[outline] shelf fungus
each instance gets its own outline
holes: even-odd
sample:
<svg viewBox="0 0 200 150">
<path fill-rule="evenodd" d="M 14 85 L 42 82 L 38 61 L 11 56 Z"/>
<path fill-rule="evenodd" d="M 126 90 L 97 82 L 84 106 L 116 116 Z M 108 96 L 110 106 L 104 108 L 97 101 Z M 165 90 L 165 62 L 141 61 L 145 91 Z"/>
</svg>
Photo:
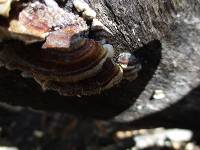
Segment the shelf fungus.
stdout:
<svg viewBox="0 0 200 150">
<path fill-rule="evenodd" d="M 44 3 L 36 2 L 27 4 L 16 16 L 18 17 L 10 18 L 8 22 L 8 26 L 0 23 L 0 33 L 3 33 L 2 39 L 7 40 L 3 45 L 0 52 L 0 62 L 9 69 L 16 69 L 22 71 L 23 77 L 32 77 L 39 83 L 44 90 L 54 90 L 65 96 L 90 95 L 98 94 L 105 90 L 117 85 L 124 79 L 134 79 L 141 68 L 136 58 L 131 53 L 120 53 L 116 62 L 113 60 L 114 54 L 114 49 L 111 44 L 104 42 L 100 42 L 94 38 L 89 37 L 91 29 L 83 18 L 59 7 L 53 0 Z M 94 28 L 93 32 L 99 28 Z M 103 34 L 103 39 L 105 38 L 105 34 Z"/>
<path fill-rule="evenodd" d="M 36 1 L 36 2 L 32 3 L 28 3 L 26 7 L 22 10 L 13 18 L 8 18 L 9 22 L 7 26 L 3 22 L 0 22 L 0 34 L 8 35 L 7 36 L 7 38 L 10 38 L 19 39 L 23 41 L 27 44 L 36 42 L 40 41 L 44 41 L 49 34 L 57 30 L 64 28 L 65 26 L 76 25 L 77 27 L 77 32 L 81 32 L 89 30 L 88 29 L 88 27 L 84 19 L 70 12 L 68 12 L 58 7 L 59 8 L 50 7 L 46 6 L 46 5 Z"/>
</svg>

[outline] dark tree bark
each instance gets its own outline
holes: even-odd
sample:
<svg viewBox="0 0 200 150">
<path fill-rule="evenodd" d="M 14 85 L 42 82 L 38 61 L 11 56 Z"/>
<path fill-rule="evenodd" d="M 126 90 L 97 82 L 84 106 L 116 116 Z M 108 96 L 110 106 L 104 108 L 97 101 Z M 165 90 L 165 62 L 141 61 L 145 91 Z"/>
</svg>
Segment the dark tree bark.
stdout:
<svg viewBox="0 0 200 150">
<path fill-rule="evenodd" d="M 105 92 L 100 95 L 96 96 L 78 98 L 76 97 L 64 97 L 60 96 L 55 92 L 49 91 L 43 92 L 39 86 L 31 79 L 23 79 L 18 71 L 8 71 L 2 67 L 0 70 L 0 99 L 2 103 L 2 107 L 5 107 L 4 103 L 14 106 L 30 107 L 38 110 L 69 113 L 77 116 L 92 117 L 96 119 L 100 119 L 124 123 L 122 126 L 134 125 L 139 127 L 166 126 L 193 127 L 200 124 L 199 119 L 193 120 L 189 118 L 195 113 L 200 119 L 200 113 L 199 92 L 199 88 L 194 89 L 200 85 L 200 26 L 199 11 L 200 3 L 198 0 L 194 1 L 186 0 L 179 1 L 173 0 L 166 1 L 160 0 L 88 0 L 92 7 L 97 11 L 98 17 L 114 34 L 112 42 L 117 51 L 122 51 L 126 50 L 133 51 L 141 60 L 143 68 L 139 75 L 138 79 L 132 82 L 124 82 L 117 87 Z M 165 93 L 165 98 L 157 100 L 151 98 L 156 89 L 161 90 Z M 182 124 L 184 115 L 184 120 L 188 121 L 187 124 Z"/>
<path fill-rule="evenodd" d="M 114 34 L 114 40 L 117 46 L 116 48 L 120 48 L 123 50 L 134 50 L 134 49 L 142 46 L 155 39 L 160 39 L 169 31 L 169 27 L 172 22 L 172 16 L 175 12 L 174 6 L 172 1 L 154 0 L 134 0 L 136 1 L 130 0 L 119 1 L 111 0 L 90 0 L 91 6 L 97 11 L 98 17 Z"/>
</svg>

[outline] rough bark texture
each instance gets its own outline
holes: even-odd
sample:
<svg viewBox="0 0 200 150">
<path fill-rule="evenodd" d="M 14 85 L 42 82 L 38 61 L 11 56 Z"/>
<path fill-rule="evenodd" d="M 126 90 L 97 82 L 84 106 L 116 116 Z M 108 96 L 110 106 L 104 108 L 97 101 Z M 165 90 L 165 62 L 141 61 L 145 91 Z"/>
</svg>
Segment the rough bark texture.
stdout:
<svg viewBox="0 0 200 150">
<path fill-rule="evenodd" d="M 138 79 L 130 83 L 124 82 L 119 86 L 102 94 L 97 96 L 77 98 L 78 97 L 63 97 L 54 92 L 49 91 L 43 92 L 39 86 L 31 79 L 23 79 L 18 71 L 8 71 L 3 68 L 0 69 L 0 99 L 2 103 L 2 107 L 5 107 L 4 102 L 12 106 L 6 106 L 13 109 L 14 106 L 23 106 L 45 111 L 62 112 L 73 114 L 77 116 L 90 117 L 97 119 L 105 119 L 118 124 L 126 128 L 133 125 L 139 128 L 144 127 L 161 126 L 174 126 L 196 128 L 200 123 L 199 119 L 192 120 L 193 114 L 200 116 L 199 90 L 200 80 L 200 26 L 199 11 L 200 3 L 198 0 L 194 1 L 186 0 L 180 1 L 148 0 L 89 0 L 90 4 L 98 13 L 98 18 L 113 32 L 114 36 L 113 43 L 117 50 L 121 51 L 126 50 L 136 50 L 135 53 L 141 60 L 143 67 Z M 158 100 L 152 99 L 153 92 L 157 89 L 163 90 L 165 94 L 165 98 Z"/>
<path fill-rule="evenodd" d="M 123 50 L 133 50 L 136 48 L 143 46 L 143 44 L 146 44 L 154 39 L 160 39 L 165 33 L 169 31 L 169 26 L 172 20 L 172 15 L 175 10 L 172 1 L 154 0 L 125 0 L 121 1 L 109 0 L 90 0 L 91 6 L 97 11 L 98 17 L 113 33 L 115 38 L 113 39 L 116 43 L 117 47 Z"/>
</svg>

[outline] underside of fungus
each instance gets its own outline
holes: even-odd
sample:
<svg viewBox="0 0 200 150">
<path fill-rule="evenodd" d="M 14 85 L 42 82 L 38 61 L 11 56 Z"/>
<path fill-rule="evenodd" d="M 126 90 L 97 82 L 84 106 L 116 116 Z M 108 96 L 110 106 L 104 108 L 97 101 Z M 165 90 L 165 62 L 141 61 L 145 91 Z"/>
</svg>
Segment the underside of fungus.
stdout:
<svg viewBox="0 0 200 150">
<path fill-rule="evenodd" d="M 103 90 L 108 89 L 120 83 L 123 78 L 131 79 L 132 74 L 137 74 L 138 70 L 134 68 L 134 63 L 130 68 L 127 62 L 127 67 L 123 69 L 123 57 L 119 56 L 117 63 L 112 60 L 114 53 L 113 47 L 108 43 L 106 38 L 110 37 L 111 33 L 96 18 L 95 12 L 82 0 L 74 0 L 74 6 L 78 12 L 82 12 L 83 18 L 59 7 L 53 0 L 48 1 L 44 0 L 45 4 L 38 1 L 32 3 L 28 3 L 22 8 L 10 16 L 5 13 L 0 11 L 0 38 L 8 41 L 1 47 L 3 47 L 0 51 L 0 61 L 7 69 L 19 69 L 24 77 L 32 77 L 39 83 L 44 90 L 48 89 L 56 91 L 65 96 L 90 95 L 101 93 Z M 3 4 L 0 0 L 0 7 L 4 4 L 10 3 L 8 9 L 11 7 L 11 1 L 4 0 Z M 84 19 L 92 20 L 93 24 L 89 26 Z M 94 34 L 93 38 L 88 37 L 90 31 Z M 136 70 L 131 70 L 133 68 Z"/>
</svg>

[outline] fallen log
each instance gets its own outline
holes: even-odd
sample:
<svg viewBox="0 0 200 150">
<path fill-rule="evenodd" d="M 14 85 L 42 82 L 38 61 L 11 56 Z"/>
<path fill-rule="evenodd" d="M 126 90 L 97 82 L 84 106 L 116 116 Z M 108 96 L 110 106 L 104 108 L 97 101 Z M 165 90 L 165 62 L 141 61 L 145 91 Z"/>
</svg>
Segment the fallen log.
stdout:
<svg viewBox="0 0 200 150">
<path fill-rule="evenodd" d="M 49 91 L 42 91 L 40 87 L 31 79 L 23 79 L 18 71 L 8 71 L 4 68 L 0 68 L 0 99 L 2 103 L 6 103 L 12 106 L 30 107 L 37 110 L 58 112 L 63 113 L 68 113 L 77 116 L 91 117 L 95 119 L 101 119 L 124 124 L 121 126 L 132 125 L 142 127 L 163 126 L 167 125 L 185 127 L 195 127 L 200 124 L 197 120 L 191 120 L 190 117 L 195 113 L 198 118 L 200 113 L 198 109 L 200 105 L 197 100 L 199 99 L 199 94 L 200 74 L 200 69 L 199 38 L 200 34 L 199 29 L 199 11 L 200 4 L 197 0 L 193 1 L 185 0 L 181 1 L 143 0 L 132 1 L 100 0 L 88 0 L 89 4 L 98 14 L 98 19 L 102 21 L 106 27 L 110 29 L 113 34 L 113 38 L 112 42 L 117 52 L 126 51 L 126 50 L 134 52 L 135 55 L 141 59 L 143 68 L 137 79 L 132 82 L 123 82 L 117 87 L 105 92 L 100 95 L 87 97 L 64 97 L 55 92 Z M 155 95 L 158 90 L 162 92 L 162 98 L 156 98 Z M 70 7 L 72 2 L 68 1 L 60 6 Z M 182 123 L 185 121 L 188 121 L 187 125 Z M 184 121 L 180 118 L 184 117 Z"/>
</svg>

